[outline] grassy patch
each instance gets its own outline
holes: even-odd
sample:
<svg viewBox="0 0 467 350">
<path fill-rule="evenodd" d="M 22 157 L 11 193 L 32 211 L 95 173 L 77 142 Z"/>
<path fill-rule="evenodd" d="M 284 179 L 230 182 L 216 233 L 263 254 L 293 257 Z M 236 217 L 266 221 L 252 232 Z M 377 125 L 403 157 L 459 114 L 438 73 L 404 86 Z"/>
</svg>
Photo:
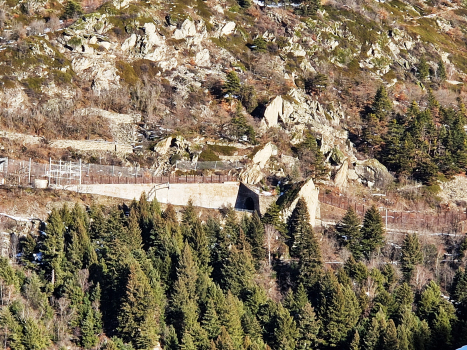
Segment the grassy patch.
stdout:
<svg viewBox="0 0 467 350">
<path fill-rule="evenodd" d="M 137 77 L 142 77 L 140 76 L 146 75 L 151 78 L 155 77 L 158 73 L 162 72 L 162 70 L 158 65 L 156 62 L 150 60 L 144 59 L 140 59 L 133 62 L 132 61 L 133 70 Z"/>
<path fill-rule="evenodd" d="M 25 86 L 25 87 L 34 91 L 37 93 L 41 92 L 41 88 L 45 80 L 44 78 L 38 77 L 31 77 L 24 80 L 23 83 Z"/>
<path fill-rule="evenodd" d="M 235 151 L 237 150 L 236 148 L 232 146 L 216 145 L 208 145 L 208 149 L 218 154 L 220 154 L 226 156 L 230 156 L 234 155 Z"/>
<path fill-rule="evenodd" d="M 210 149 L 208 148 L 204 150 L 203 150 L 199 156 L 199 160 L 202 161 L 218 161 L 220 160 L 219 156 Z"/>
<path fill-rule="evenodd" d="M 134 85 L 138 81 L 138 77 L 135 72 L 135 71 L 131 65 L 126 62 L 122 61 L 117 61 L 116 63 L 116 67 L 119 75 L 121 79 L 130 85 Z"/>
<path fill-rule="evenodd" d="M 69 71 L 65 72 L 64 72 L 57 70 L 53 70 L 52 73 L 55 84 L 59 85 L 64 85 L 71 84 L 72 80 L 72 75 Z"/>
</svg>

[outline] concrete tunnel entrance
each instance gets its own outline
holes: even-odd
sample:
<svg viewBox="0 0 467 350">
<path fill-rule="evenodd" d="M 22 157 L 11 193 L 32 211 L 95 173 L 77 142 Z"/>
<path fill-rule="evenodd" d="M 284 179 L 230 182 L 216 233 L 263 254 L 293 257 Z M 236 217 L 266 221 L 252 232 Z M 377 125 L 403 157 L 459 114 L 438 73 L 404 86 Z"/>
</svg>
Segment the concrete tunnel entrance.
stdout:
<svg viewBox="0 0 467 350">
<path fill-rule="evenodd" d="M 255 206 L 254 201 L 251 197 L 247 197 L 244 204 L 244 209 L 253 211 L 255 210 Z"/>
</svg>

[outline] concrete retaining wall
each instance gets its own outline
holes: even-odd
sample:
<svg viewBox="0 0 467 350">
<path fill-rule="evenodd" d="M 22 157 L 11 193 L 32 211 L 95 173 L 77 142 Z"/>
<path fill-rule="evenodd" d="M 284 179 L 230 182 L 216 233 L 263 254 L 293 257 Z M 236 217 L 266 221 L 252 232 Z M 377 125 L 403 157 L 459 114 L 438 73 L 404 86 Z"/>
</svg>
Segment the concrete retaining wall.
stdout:
<svg viewBox="0 0 467 350">
<path fill-rule="evenodd" d="M 152 184 L 101 184 L 93 185 L 71 186 L 65 189 L 85 193 L 109 196 L 130 200 L 139 198 L 144 191 L 152 201 L 154 194 L 160 203 L 170 203 L 176 205 L 186 205 L 191 198 L 195 206 L 210 208 L 216 208 L 229 205 L 235 207 L 237 202 L 244 202 L 238 199 L 240 182 L 228 182 L 218 184 L 205 183 L 193 184 L 160 184 L 156 185 Z"/>
</svg>

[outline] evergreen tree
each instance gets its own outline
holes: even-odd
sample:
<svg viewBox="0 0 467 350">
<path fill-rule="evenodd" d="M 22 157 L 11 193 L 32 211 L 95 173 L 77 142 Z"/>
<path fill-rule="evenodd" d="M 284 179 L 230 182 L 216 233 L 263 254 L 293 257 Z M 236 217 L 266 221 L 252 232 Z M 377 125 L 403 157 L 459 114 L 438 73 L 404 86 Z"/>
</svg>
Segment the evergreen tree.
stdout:
<svg viewBox="0 0 467 350">
<path fill-rule="evenodd" d="M 374 350 L 382 348 L 382 338 L 386 331 L 386 315 L 381 308 L 376 315 L 372 318 L 366 333 L 363 339 L 362 345 L 362 349 L 367 350 Z"/>
<path fill-rule="evenodd" d="M 394 322 L 391 318 L 387 323 L 387 327 L 383 335 L 381 350 L 398 350 L 399 348 L 398 340 L 397 335 L 397 330 Z"/>
<path fill-rule="evenodd" d="M 240 80 L 237 74 L 234 70 L 232 70 L 227 73 L 227 77 L 226 81 L 224 85 L 224 90 L 225 94 L 230 95 L 238 95 L 240 92 L 241 85 L 240 84 Z"/>
<path fill-rule="evenodd" d="M 305 200 L 300 197 L 288 221 L 289 235 L 289 242 L 288 242 L 290 254 L 293 257 L 297 257 L 301 248 L 302 237 L 311 234 L 312 228 L 309 222 L 310 218 Z"/>
<path fill-rule="evenodd" d="M 37 323 L 34 319 L 28 317 L 23 323 L 23 332 L 22 343 L 25 349 L 37 350 L 46 349 L 49 344 L 49 339 L 45 330 L 39 325 Z"/>
<path fill-rule="evenodd" d="M 422 253 L 420 247 L 420 243 L 418 237 L 416 233 L 412 234 L 408 233 L 405 238 L 402 247 L 402 251 L 401 262 L 403 271 L 407 281 L 410 281 L 412 276 L 413 271 L 417 264 L 420 264 L 422 261 Z"/>
<path fill-rule="evenodd" d="M 358 216 L 352 207 L 349 207 L 345 215 L 336 227 L 336 229 L 340 237 L 356 259 L 361 259 L 362 255 L 361 243 L 362 237 L 360 230 L 361 221 Z"/>
<path fill-rule="evenodd" d="M 304 134 L 304 141 L 297 147 L 298 151 L 298 156 L 300 160 L 300 168 L 305 178 L 311 177 L 314 179 L 322 179 L 326 177 L 328 173 L 328 170 L 325 164 L 325 158 L 320 149 L 317 142 L 315 137 L 308 131 Z"/>
<path fill-rule="evenodd" d="M 324 341 L 327 346 L 334 347 L 341 345 L 347 340 L 358 321 L 360 310 L 355 294 L 350 287 L 343 287 L 337 280 L 336 276 L 331 272 L 326 272 L 320 281 L 319 302 L 319 318 L 322 323 L 320 330 L 320 338 Z"/>
<path fill-rule="evenodd" d="M 128 224 L 126 234 L 122 237 L 122 241 L 127 245 L 130 251 L 141 249 L 142 245 L 142 232 L 138 218 L 137 214 L 136 209 L 131 209 L 130 214 L 128 218 Z"/>
<path fill-rule="evenodd" d="M 234 350 L 235 348 L 231 338 L 229 334 L 224 326 L 221 327 L 221 332 L 216 341 L 216 348 L 219 350 Z"/>
<path fill-rule="evenodd" d="M 447 76 L 445 66 L 443 61 L 441 59 L 438 63 L 437 69 L 436 73 L 438 78 L 442 81 L 446 80 Z"/>
<path fill-rule="evenodd" d="M 222 306 L 223 310 L 220 314 L 221 326 L 222 324 L 221 332 L 219 336 L 223 339 L 225 338 L 222 332 L 222 328 L 228 330 L 229 337 L 235 348 L 240 348 L 242 344 L 243 340 L 244 333 L 242 327 L 241 320 L 244 313 L 243 305 L 241 301 L 228 290 L 225 300 L 224 304 Z M 220 344 L 217 344 L 218 349 Z"/>
<path fill-rule="evenodd" d="M 265 256 L 264 239 L 264 227 L 259 216 L 255 210 L 252 216 L 251 220 L 249 222 L 247 233 L 247 238 L 249 243 L 251 247 L 251 254 L 254 259 L 256 267 L 258 268 L 260 264 L 264 259 L 266 255 Z"/>
<path fill-rule="evenodd" d="M 392 103 L 388 96 L 385 86 L 381 85 L 376 92 L 373 102 L 371 107 L 373 112 L 379 120 L 386 120 L 388 116 L 392 109 Z"/>
<path fill-rule="evenodd" d="M 129 266 L 128 278 L 126 286 L 126 292 L 121 304 L 118 316 L 118 330 L 125 341 L 132 342 L 137 349 L 153 348 L 158 338 L 158 327 L 156 313 L 156 306 L 152 289 L 147 278 L 135 262 Z"/>
<path fill-rule="evenodd" d="M 298 317 L 298 325 L 299 335 L 298 340 L 297 349 L 312 349 L 317 347 L 319 343 L 318 335 L 320 330 L 320 323 L 316 316 L 313 308 L 310 303 L 306 303 L 300 311 Z"/>
<path fill-rule="evenodd" d="M 287 350 L 294 350 L 296 347 L 296 341 L 298 337 L 299 333 L 297 329 L 296 324 L 288 310 L 283 307 L 280 302 L 276 318 L 276 324 L 274 332 L 274 343 L 276 349 Z"/>
<path fill-rule="evenodd" d="M 206 307 L 206 311 L 203 317 L 202 322 L 202 326 L 206 331 L 210 339 L 216 339 L 220 332 L 220 323 L 219 318 L 216 311 L 213 300 L 211 299 L 210 298 Z"/>
<path fill-rule="evenodd" d="M 95 332 L 96 327 L 95 322 L 94 315 L 93 311 L 89 305 L 84 312 L 83 320 L 82 318 L 81 323 L 81 328 L 80 326 L 81 334 L 81 346 L 87 349 L 95 347 L 98 341 L 98 338 Z"/>
<path fill-rule="evenodd" d="M 351 342 L 349 346 L 349 350 L 360 350 L 360 336 L 358 331 L 356 330 L 354 334 Z"/>
<path fill-rule="evenodd" d="M 432 337 L 431 342 L 433 349 L 437 349 L 445 347 L 449 347 L 451 344 L 452 336 L 451 331 L 452 333 L 452 328 L 450 318 L 448 314 L 443 307 L 440 307 L 435 319 L 434 320 L 431 328 L 432 330 Z"/>
<path fill-rule="evenodd" d="M 303 230 L 302 236 L 299 237 L 301 241 L 298 248 L 298 254 L 299 261 L 298 265 L 299 269 L 299 282 L 302 283 L 305 288 L 309 293 L 313 291 L 322 274 L 323 266 L 323 260 L 319 244 L 310 225 L 308 231 Z"/>
<path fill-rule="evenodd" d="M 52 284 L 59 285 L 61 284 L 64 247 L 64 238 L 65 228 L 60 213 L 55 209 L 53 209 L 47 220 L 47 225 L 45 230 L 46 234 L 41 251 L 43 255 L 42 261 L 45 272 Z"/>
<path fill-rule="evenodd" d="M 247 250 L 239 250 L 235 246 L 230 249 L 221 269 L 221 286 L 226 290 L 230 290 L 235 295 L 240 295 L 241 292 L 250 285 L 251 279 L 255 270 L 250 252 Z"/>
<path fill-rule="evenodd" d="M 422 56 L 419 62 L 417 69 L 418 76 L 421 81 L 423 81 L 427 79 L 429 75 L 429 66 L 426 61 L 425 57 Z"/>
<path fill-rule="evenodd" d="M 362 251 L 365 257 L 369 258 L 372 253 L 383 245 L 385 232 L 382 219 L 380 213 L 374 204 L 371 208 L 366 211 L 364 218 L 363 225 L 361 229 L 361 234 L 362 238 L 361 243 L 362 247 Z"/>
<path fill-rule="evenodd" d="M 265 214 L 263 215 L 262 220 L 263 224 L 266 225 L 266 224 L 273 225 L 279 232 L 284 234 L 287 230 L 280 218 L 280 208 L 278 204 L 276 203 L 272 203 L 267 209 Z"/>
</svg>

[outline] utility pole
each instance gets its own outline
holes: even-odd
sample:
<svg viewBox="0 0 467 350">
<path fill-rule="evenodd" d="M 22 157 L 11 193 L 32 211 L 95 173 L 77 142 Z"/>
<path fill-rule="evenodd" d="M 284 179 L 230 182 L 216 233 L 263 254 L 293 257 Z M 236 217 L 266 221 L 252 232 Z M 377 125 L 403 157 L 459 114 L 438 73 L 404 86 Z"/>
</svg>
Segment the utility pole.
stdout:
<svg viewBox="0 0 467 350">
<path fill-rule="evenodd" d="M 31 157 L 29 160 L 29 164 L 28 177 L 28 183 L 31 184 Z"/>
</svg>

